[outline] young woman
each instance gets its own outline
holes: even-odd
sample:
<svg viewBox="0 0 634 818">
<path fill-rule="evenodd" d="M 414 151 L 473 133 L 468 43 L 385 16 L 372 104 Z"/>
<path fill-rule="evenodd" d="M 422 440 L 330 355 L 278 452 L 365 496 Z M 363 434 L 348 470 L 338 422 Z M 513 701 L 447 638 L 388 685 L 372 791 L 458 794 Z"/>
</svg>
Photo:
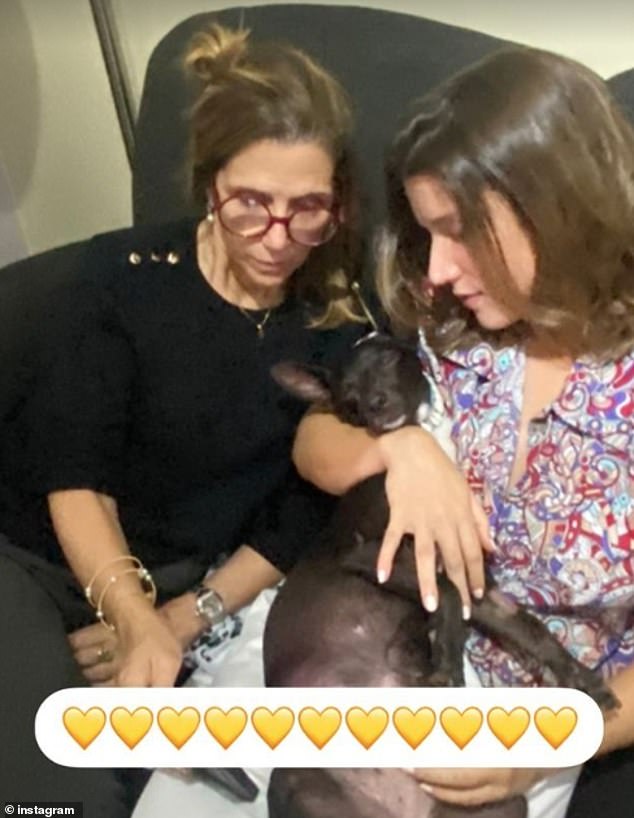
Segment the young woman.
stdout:
<svg viewBox="0 0 634 818">
<path fill-rule="evenodd" d="M 81 267 L 64 296 L 64 310 L 32 413 L 31 491 L 47 500 L 51 526 L 44 518 L 26 527 L 8 525 L 11 542 L 0 545 L 3 673 L 1 694 L 9 712 L 12 749 L 2 771 L 5 797 L 84 802 L 87 813 L 115 818 L 127 814 L 113 771 L 74 770 L 49 764 L 34 743 L 31 724 L 39 703 L 55 689 L 84 684 L 162 686 L 174 684 L 186 649 L 198 635 L 278 581 L 307 541 L 323 502 L 293 473 L 289 456 L 294 430 L 305 407 L 286 396 L 270 377 L 271 364 L 288 357 L 317 361 L 333 356 L 362 330 L 347 286 L 355 271 L 357 205 L 350 147 L 351 113 L 340 84 L 305 54 L 290 47 L 251 42 L 246 31 L 231 32 L 216 26 L 194 39 L 186 61 L 201 83 L 191 120 L 191 172 L 193 192 L 208 213 L 202 220 L 109 233 L 88 241 Z M 26 519 L 26 508 L 6 520 Z"/>
<path fill-rule="evenodd" d="M 388 172 L 390 222 L 382 241 L 379 290 L 397 327 L 421 331 L 422 364 L 436 377 L 450 419 L 457 456 L 457 468 L 424 429 L 403 429 L 375 439 L 326 415 L 311 415 L 302 422 L 294 450 L 300 473 L 333 492 L 368 475 L 386 469 L 391 521 L 378 563 L 379 578 L 386 576 L 403 533 L 415 534 L 422 603 L 430 610 L 436 606 L 435 570 L 438 558 L 462 592 L 467 617 L 471 593 L 477 596 L 483 587 L 483 557 L 502 591 L 538 615 L 579 660 L 607 676 L 623 707 L 607 718 L 600 754 L 634 742 L 634 422 L 634 134 L 598 76 L 573 61 L 541 51 L 520 48 L 498 52 L 457 75 L 421 100 L 395 141 Z M 515 792 L 530 792 L 530 818 L 563 816 L 575 778 L 536 770 L 424 770 L 417 773 L 422 785 L 440 799 L 466 805 L 496 800 Z M 471 635 L 466 650 L 472 682 L 487 685 L 541 684 L 487 638 Z"/>
</svg>

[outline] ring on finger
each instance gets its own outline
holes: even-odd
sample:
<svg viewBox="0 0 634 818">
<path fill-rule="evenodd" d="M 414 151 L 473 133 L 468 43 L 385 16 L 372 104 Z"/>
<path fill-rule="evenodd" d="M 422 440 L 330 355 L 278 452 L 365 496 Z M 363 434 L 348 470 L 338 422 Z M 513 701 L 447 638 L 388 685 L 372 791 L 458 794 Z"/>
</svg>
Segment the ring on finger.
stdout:
<svg viewBox="0 0 634 818">
<path fill-rule="evenodd" d="M 101 645 L 98 650 L 97 655 L 97 664 L 102 663 L 107 663 L 112 661 L 114 657 L 113 651 L 105 647 L 105 645 Z"/>
</svg>

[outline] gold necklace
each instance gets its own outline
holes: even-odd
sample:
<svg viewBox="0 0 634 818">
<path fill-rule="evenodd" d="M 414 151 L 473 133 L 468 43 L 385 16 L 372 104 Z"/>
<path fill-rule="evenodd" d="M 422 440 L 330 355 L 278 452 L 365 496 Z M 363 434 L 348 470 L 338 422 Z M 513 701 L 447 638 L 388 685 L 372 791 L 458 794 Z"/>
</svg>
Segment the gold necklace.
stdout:
<svg viewBox="0 0 634 818">
<path fill-rule="evenodd" d="M 213 266 L 212 261 L 213 257 L 211 245 L 209 241 L 204 241 L 198 246 L 202 246 L 201 258 L 202 264 L 199 265 L 204 277 L 210 286 L 214 289 L 217 289 L 212 282 L 212 277 L 210 272 Z M 243 308 L 238 305 L 234 305 L 248 321 L 255 326 L 257 333 L 258 339 L 262 339 L 264 335 L 264 328 L 268 321 L 274 308 L 268 308 L 262 318 L 258 320 Z M 212 228 L 213 219 L 208 219 L 202 223 L 206 229 Z"/>
<path fill-rule="evenodd" d="M 238 306 L 238 309 L 246 319 L 254 325 L 257 331 L 258 339 L 262 339 L 264 335 L 264 328 L 272 313 L 273 308 L 269 308 L 265 313 L 261 320 L 258 321 L 256 318 L 240 306 Z"/>
</svg>

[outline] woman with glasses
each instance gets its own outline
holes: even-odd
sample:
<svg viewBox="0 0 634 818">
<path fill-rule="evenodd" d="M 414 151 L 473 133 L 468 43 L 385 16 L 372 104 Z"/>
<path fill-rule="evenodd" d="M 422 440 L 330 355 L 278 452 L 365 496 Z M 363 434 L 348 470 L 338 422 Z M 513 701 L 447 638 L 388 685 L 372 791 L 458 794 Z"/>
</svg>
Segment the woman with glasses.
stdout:
<svg viewBox="0 0 634 818">
<path fill-rule="evenodd" d="M 185 59 L 201 86 L 191 117 L 191 177 L 194 196 L 206 210 L 205 219 L 108 233 L 88 241 L 81 268 L 64 300 L 67 305 L 33 416 L 32 489 L 51 518 L 10 532 L 15 545 L 1 550 L 2 600 L 29 614 L 19 620 L 30 633 L 11 634 L 11 640 L 34 639 L 34 693 L 24 692 L 22 667 L 11 668 L 6 675 L 7 702 L 20 690 L 26 725 L 48 692 L 73 685 L 171 686 L 176 682 L 186 649 L 204 632 L 216 625 L 211 649 L 241 627 L 230 615 L 281 579 L 327 511 L 326 499 L 300 481 L 290 463 L 291 444 L 303 407 L 277 387 L 269 368 L 284 357 L 318 363 L 334 357 L 364 330 L 348 286 L 355 271 L 357 206 L 350 147 L 351 113 L 341 86 L 307 55 L 291 47 L 253 43 L 246 32 L 215 27 L 195 39 Z M 28 750 L 11 752 L 14 781 L 28 775 L 51 800 L 93 800 L 109 818 L 125 814 L 109 771 L 72 770 L 49 765 L 27 735 Z"/>
</svg>

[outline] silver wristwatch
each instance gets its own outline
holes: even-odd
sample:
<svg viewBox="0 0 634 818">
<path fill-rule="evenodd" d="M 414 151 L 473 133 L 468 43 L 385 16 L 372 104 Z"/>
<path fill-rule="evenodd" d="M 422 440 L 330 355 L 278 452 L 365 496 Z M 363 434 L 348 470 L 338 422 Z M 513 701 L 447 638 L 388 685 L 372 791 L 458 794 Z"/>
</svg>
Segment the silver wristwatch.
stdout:
<svg viewBox="0 0 634 818">
<path fill-rule="evenodd" d="M 222 596 L 215 590 L 204 585 L 200 585 L 195 590 L 195 604 L 197 615 L 201 617 L 206 622 L 208 626 L 214 626 L 223 620 L 226 616 L 226 612 Z"/>
</svg>

